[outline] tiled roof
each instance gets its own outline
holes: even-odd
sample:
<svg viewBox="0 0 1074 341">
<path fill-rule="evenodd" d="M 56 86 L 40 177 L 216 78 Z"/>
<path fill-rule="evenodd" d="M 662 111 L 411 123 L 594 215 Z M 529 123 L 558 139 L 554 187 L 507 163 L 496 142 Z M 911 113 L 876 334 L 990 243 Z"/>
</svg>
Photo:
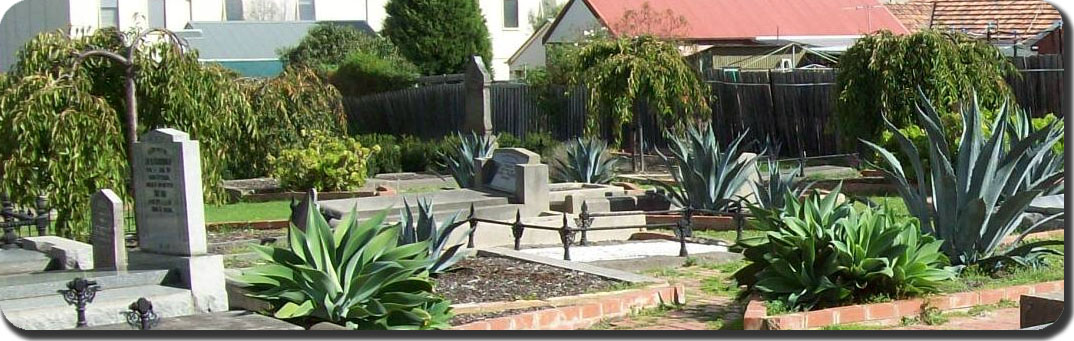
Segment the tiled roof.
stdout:
<svg viewBox="0 0 1074 341">
<path fill-rule="evenodd" d="M 686 19 L 687 26 L 682 38 L 692 40 L 748 39 L 769 36 L 830 36 L 859 35 L 878 30 L 888 30 L 898 33 L 908 32 L 891 13 L 876 0 L 576 0 L 585 2 L 605 25 L 610 25 L 619 21 L 627 10 L 639 10 L 647 1 L 653 10 L 660 13 L 670 10 Z"/>
<path fill-rule="evenodd" d="M 992 38 L 998 40 L 1013 40 L 1017 34 L 1017 39 L 1027 39 L 1053 27 L 1056 22 L 1062 20 L 1060 12 L 1044 0 L 912 0 L 907 3 L 886 5 L 897 18 L 908 28 L 914 31 L 930 27 L 930 22 L 932 28 L 962 31 L 975 36 L 985 36 L 989 23 L 993 23 Z"/>
</svg>

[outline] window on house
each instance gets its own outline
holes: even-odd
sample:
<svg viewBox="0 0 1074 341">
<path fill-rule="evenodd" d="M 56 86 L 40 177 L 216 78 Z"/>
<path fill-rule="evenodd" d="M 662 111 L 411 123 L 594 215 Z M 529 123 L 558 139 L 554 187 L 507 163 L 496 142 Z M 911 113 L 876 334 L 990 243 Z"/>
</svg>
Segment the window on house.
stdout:
<svg viewBox="0 0 1074 341">
<path fill-rule="evenodd" d="M 165 0 L 148 0 L 148 22 L 151 28 L 166 28 L 166 19 Z"/>
<path fill-rule="evenodd" d="M 244 20 L 243 9 L 243 0 L 225 0 L 225 13 L 227 21 L 240 21 Z"/>
<path fill-rule="evenodd" d="M 306 21 L 315 21 L 315 0 L 298 0 L 298 16 L 299 20 Z"/>
<path fill-rule="evenodd" d="M 99 22 L 99 26 L 103 28 L 106 27 L 118 27 L 119 16 L 118 9 L 118 0 L 101 0 L 100 3 Z"/>
<path fill-rule="evenodd" d="M 504 13 L 503 22 L 504 22 L 503 26 L 506 28 L 515 28 L 519 27 L 519 21 L 518 0 L 504 0 L 503 5 L 503 15 Z"/>
</svg>

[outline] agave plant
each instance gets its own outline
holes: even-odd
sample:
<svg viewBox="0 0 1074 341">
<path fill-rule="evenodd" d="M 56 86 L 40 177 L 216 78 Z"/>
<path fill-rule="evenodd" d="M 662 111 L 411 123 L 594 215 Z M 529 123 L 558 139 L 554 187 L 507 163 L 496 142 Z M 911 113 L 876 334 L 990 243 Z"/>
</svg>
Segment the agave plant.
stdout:
<svg viewBox="0 0 1074 341">
<path fill-rule="evenodd" d="M 1031 182 L 1037 185 L 1006 187 L 1011 180 L 1021 182 L 1030 177 L 1029 160 L 1041 160 L 1059 138 L 1053 125 L 1028 134 L 1024 138 L 1012 139 L 1007 133 L 1010 111 L 1005 103 L 996 112 L 996 117 L 989 133 L 982 132 L 982 113 L 974 94 L 972 105 L 962 107 L 963 130 L 955 154 L 945 138 L 943 123 L 929 100 L 919 91 L 918 119 L 929 139 L 927 158 L 929 169 L 926 174 L 921 152 L 886 118 L 884 124 L 894 135 L 902 151 L 910 160 L 917 181 L 909 180 L 904 167 L 893 153 L 874 143 L 862 141 L 880 155 L 888 167 L 879 167 L 890 181 L 895 183 L 911 214 L 920 220 L 923 231 L 944 240 L 941 249 L 954 263 L 962 265 L 978 264 L 987 269 L 995 269 L 999 266 L 1012 263 L 1029 264 L 1047 253 L 1054 252 L 1044 246 L 1061 244 L 1061 241 L 1043 241 L 1019 245 L 1023 236 L 1054 217 L 1047 218 L 1030 227 L 1009 247 L 1001 247 L 1002 241 L 1018 227 L 1022 214 L 1034 199 L 1051 190 L 1063 176 L 1062 171 Z"/>
<path fill-rule="evenodd" d="M 734 139 L 725 150 L 721 150 L 716 140 L 714 130 L 710 125 L 700 129 L 690 127 L 685 138 L 669 136 L 671 153 L 674 157 L 674 162 L 658 150 L 657 151 L 664 161 L 676 182 L 677 187 L 660 181 L 655 184 L 662 189 L 661 194 L 671 202 L 681 207 L 719 211 L 725 211 L 736 198 L 736 192 L 745 185 L 755 165 L 755 158 L 744 158 L 741 144 L 747 135 L 748 131 Z"/>
<path fill-rule="evenodd" d="M 383 225 L 385 211 L 360 224 L 356 223 L 354 211 L 342 220 L 333 231 L 323 216 L 311 207 L 306 210 L 308 226 L 305 232 L 294 227 L 290 227 L 289 248 L 254 246 L 254 250 L 269 263 L 245 272 L 240 280 L 248 284 L 251 292 L 249 296 L 265 300 L 270 303 L 275 317 L 309 323 L 327 321 L 358 329 L 446 329 L 452 315 L 449 302 L 436 295 L 426 270 L 435 261 L 427 257 L 428 242 L 398 245 L 400 229 L 393 225 Z"/>
<path fill-rule="evenodd" d="M 607 153 L 607 142 L 594 138 L 579 138 L 566 145 L 566 158 L 554 160 L 554 176 L 557 181 L 566 182 L 577 182 L 595 184 L 609 184 L 616 176 L 616 167 L 620 161 Z"/>
<path fill-rule="evenodd" d="M 449 247 L 451 234 L 463 223 L 457 221 L 458 213 L 451 216 L 441 224 L 438 229 L 432 213 L 432 204 L 428 201 L 418 201 L 418 216 L 416 220 L 408 204 L 404 198 L 404 209 L 400 212 L 401 218 L 400 225 L 402 230 L 399 236 L 399 245 L 406 245 L 418 243 L 426 243 L 428 255 L 435 260 L 428 269 L 431 276 L 446 272 L 460 260 L 466 255 L 459 252 L 462 242 Z M 472 228 L 466 234 L 473 233 Z"/>
<path fill-rule="evenodd" d="M 770 299 L 779 300 L 796 309 L 809 309 L 819 304 L 830 305 L 856 297 L 878 294 L 893 296 L 909 293 L 923 293 L 935 291 L 939 282 L 953 278 L 955 274 L 947 265 L 947 258 L 938 250 L 942 242 L 921 234 L 913 220 L 898 220 L 882 208 L 866 208 L 858 211 L 848 202 L 839 202 L 840 185 L 824 197 L 815 191 L 803 200 L 788 192 L 784 193 L 784 209 L 767 209 L 757 205 L 750 205 L 758 229 L 766 232 L 764 236 L 740 240 L 739 245 L 744 247 L 743 255 L 751 263 L 733 274 L 739 283 L 751 285 Z"/>
<path fill-rule="evenodd" d="M 789 173 L 782 173 L 779 168 L 779 163 L 775 159 L 779 154 L 779 143 L 774 144 L 769 142 L 765 150 L 768 155 L 766 162 L 768 178 L 768 182 L 756 181 L 750 181 L 757 204 L 766 209 L 782 209 L 785 201 L 783 200 L 784 194 L 789 192 L 796 197 L 803 195 L 813 183 L 802 185 L 798 183 L 795 174 L 800 174 L 803 168 L 800 164 L 793 170 Z M 757 170 L 757 176 L 758 180 L 763 178 L 759 167 L 755 167 Z"/>
<path fill-rule="evenodd" d="M 460 144 L 450 153 L 440 153 L 443 163 L 446 164 L 452 175 L 460 187 L 464 188 L 473 187 L 475 174 L 474 164 L 473 159 L 481 157 L 487 158 L 491 156 L 497 145 L 495 135 L 478 135 L 471 131 L 470 135 L 458 134 Z"/>
<path fill-rule="evenodd" d="M 1001 199 L 1009 198 L 1020 189 L 1042 189 L 1042 195 L 1050 195 L 1063 193 L 1064 187 L 1063 181 L 1057 181 L 1056 174 L 1064 175 L 1064 155 L 1053 148 L 1045 148 L 1035 157 L 1027 157 L 1020 160 L 1015 169 L 1025 169 L 1026 175 L 1020 178 L 1012 177 L 1007 182 Z M 1011 117 L 1011 121 L 1006 130 L 1010 145 L 1028 138 L 1038 131 L 1043 130 L 1048 131 L 1047 137 L 1035 143 L 1042 144 L 1054 139 L 1062 138 L 1064 131 L 1064 125 L 1062 120 L 1057 120 L 1046 125 L 1041 129 L 1035 128 L 1031 118 L 1026 110 L 1017 109 Z"/>
</svg>

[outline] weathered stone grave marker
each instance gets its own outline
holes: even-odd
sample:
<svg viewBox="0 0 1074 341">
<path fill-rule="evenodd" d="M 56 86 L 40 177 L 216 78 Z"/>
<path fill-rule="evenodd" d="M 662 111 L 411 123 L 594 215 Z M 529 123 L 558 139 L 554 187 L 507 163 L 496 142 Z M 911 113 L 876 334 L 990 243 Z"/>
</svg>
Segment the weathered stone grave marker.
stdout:
<svg viewBox="0 0 1074 341">
<path fill-rule="evenodd" d="M 539 155 L 523 148 L 497 148 L 491 158 L 475 158 L 475 168 L 481 170 L 476 175 L 475 183 L 479 186 L 511 194 L 516 203 L 524 204 L 523 213 L 529 215 L 534 215 L 549 209 L 549 188 L 548 165 L 541 164 Z"/>
<path fill-rule="evenodd" d="M 145 134 L 136 145 L 135 160 L 135 204 L 140 248 L 149 252 L 184 256 L 204 254 L 207 249 L 204 222 L 204 210 L 199 142 L 190 140 L 188 134 L 174 129 L 158 129 Z"/>
<path fill-rule="evenodd" d="M 491 77 L 481 57 L 476 55 L 471 57 L 464 74 L 465 92 L 465 98 L 464 102 L 465 116 L 464 125 L 462 130 L 465 132 L 473 132 L 479 135 L 487 135 L 492 133 L 493 127 L 491 115 L 491 97 L 490 93 Z"/>
<path fill-rule="evenodd" d="M 109 189 L 102 189 L 93 195 L 91 199 L 91 211 L 92 235 L 91 239 L 93 247 L 93 265 L 95 270 L 127 270 L 127 256 L 124 237 L 123 203 L 119 196 Z"/>
<path fill-rule="evenodd" d="M 135 208 L 140 252 L 130 254 L 129 267 L 133 269 L 177 269 L 183 284 L 189 288 L 195 300 L 195 305 L 199 311 L 225 311 L 228 306 L 225 287 L 223 259 L 221 255 L 207 254 L 207 242 L 205 225 L 199 142 L 191 139 L 187 133 L 168 128 L 149 131 L 135 145 L 134 160 Z"/>
</svg>

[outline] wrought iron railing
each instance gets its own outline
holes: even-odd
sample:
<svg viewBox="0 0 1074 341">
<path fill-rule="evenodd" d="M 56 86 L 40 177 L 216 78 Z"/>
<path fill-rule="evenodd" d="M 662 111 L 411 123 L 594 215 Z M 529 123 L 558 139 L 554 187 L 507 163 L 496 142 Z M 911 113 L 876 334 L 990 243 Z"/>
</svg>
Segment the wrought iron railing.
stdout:
<svg viewBox="0 0 1074 341">
<path fill-rule="evenodd" d="M 38 236 L 43 236 L 48 233 L 48 229 L 51 223 L 50 216 L 50 210 L 47 199 L 43 196 L 37 198 L 34 209 L 25 208 L 19 209 L 9 200 L 9 196 L 5 193 L 0 193 L 0 228 L 3 228 L 3 235 L 0 239 L 2 249 L 10 249 L 18 247 L 17 242 L 19 238 L 23 236 L 22 228 L 27 227 L 32 227 L 31 231 L 36 231 Z M 32 233 L 27 231 L 25 235 L 29 235 Z"/>
</svg>

